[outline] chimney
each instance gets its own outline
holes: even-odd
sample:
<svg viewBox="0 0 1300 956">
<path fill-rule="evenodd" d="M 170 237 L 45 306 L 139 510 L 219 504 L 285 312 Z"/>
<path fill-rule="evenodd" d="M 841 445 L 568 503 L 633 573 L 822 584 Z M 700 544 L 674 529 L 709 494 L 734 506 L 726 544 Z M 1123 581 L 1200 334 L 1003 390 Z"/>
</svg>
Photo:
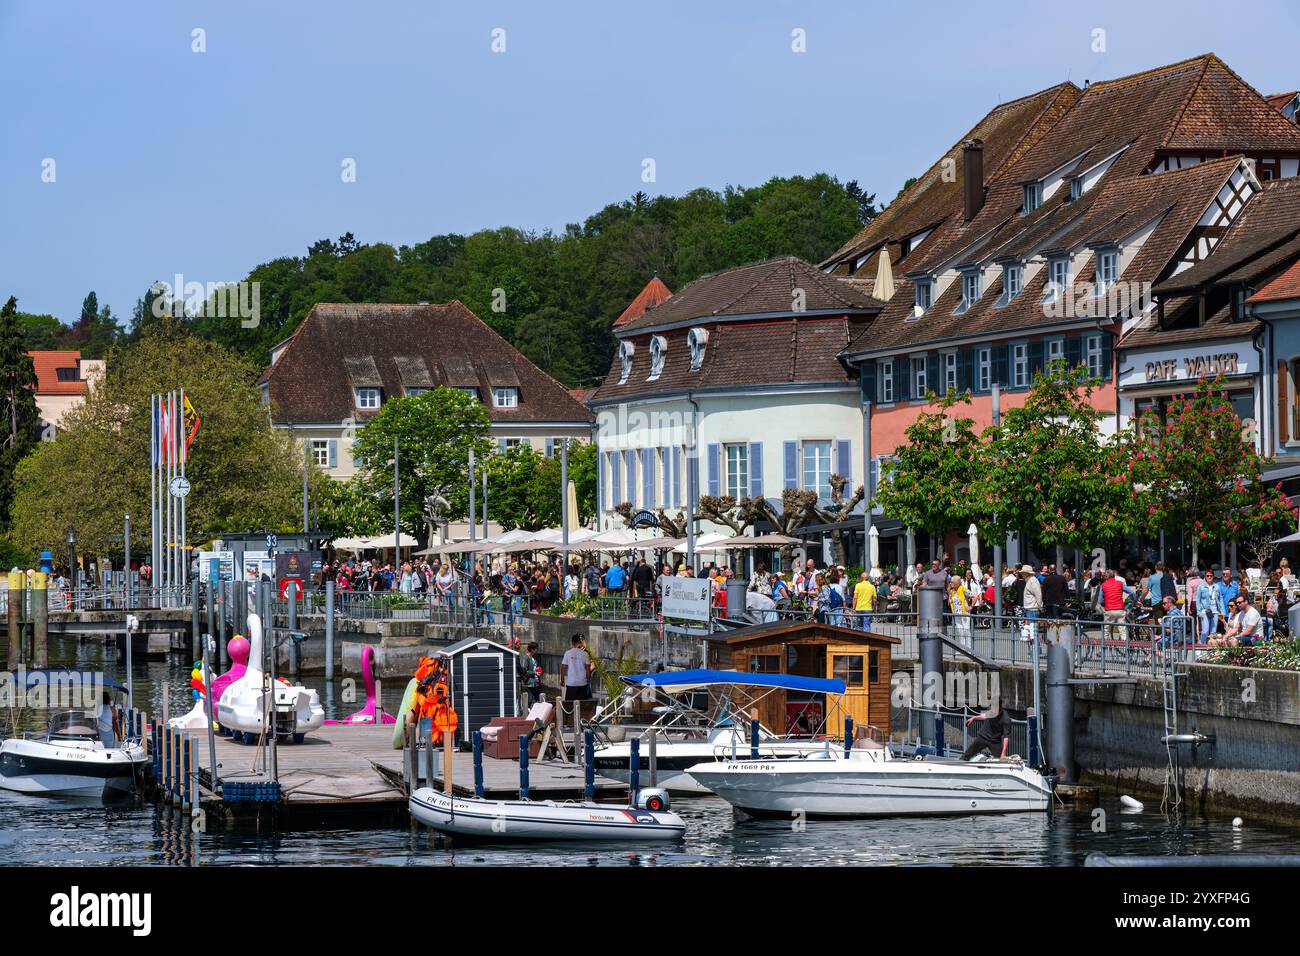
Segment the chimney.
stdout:
<svg viewBox="0 0 1300 956">
<path fill-rule="evenodd" d="M 981 139 L 971 139 L 963 143 L 963 177 L 965 222 L 971 222 L 979 212 L 984 202 L 985 194 L 983 167 L 983 145 Z"/>
</svg>

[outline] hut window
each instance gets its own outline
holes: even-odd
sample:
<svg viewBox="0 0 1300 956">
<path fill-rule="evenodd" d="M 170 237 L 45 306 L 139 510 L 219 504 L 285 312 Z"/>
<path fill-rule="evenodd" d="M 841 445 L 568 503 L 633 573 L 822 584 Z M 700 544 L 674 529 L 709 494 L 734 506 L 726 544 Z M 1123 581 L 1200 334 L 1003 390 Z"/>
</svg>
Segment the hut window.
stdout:
<svg viewBox="0 0 1300 956">
<path fill-rule="evenodd" d="M 863 686 L 864 682 L 864 656 L 860 654 L 852 655 L 834 655 L 833 662 L 833 676 L 837 679 L 843 680 L 848 687 Z"/>
<path fill-rule="evenodd" d="M 877 682 L 879 678 L 879 653 L 876 649 L 869 651 L 869 661 L 868 682 L 873 684 Z"/>
<path fill-rule="evenodd" d="M 780 660 L 780 655 L 776 654 L 752 654 L 750 657 L 750 673 L 781 673 Z"/>
</svg>

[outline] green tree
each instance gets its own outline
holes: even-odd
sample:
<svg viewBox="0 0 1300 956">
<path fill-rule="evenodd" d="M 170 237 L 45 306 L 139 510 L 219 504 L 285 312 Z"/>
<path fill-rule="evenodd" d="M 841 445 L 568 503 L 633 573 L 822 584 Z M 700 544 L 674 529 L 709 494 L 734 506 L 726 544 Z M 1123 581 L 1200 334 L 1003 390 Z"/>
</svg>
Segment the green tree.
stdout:
<svg viewBox="0 0 1300 956">
<path fill-rule="evenodd" d="M 61 348 L 68 330 L 54 315 L 43 314 L 39 315 L 19 312 L 15 318 L 21 330 L 22 345 L 25 350 L 53 350 Z"/>
<path fill-rule="evenodd" d="M 424 393 L 391 399 L 359 430 L 355 450 L 364 464 L 356 480 L 359 491 L 384 504 L 391 514 L 394 474 L 394 442 L 398 452 L 397 466 L 400 483 L 400 519 L 403 529 L 425 544 L 428 538 L 426 520 L 433 517 L 463 518 L 469 511 L 468 454 L 472 448 L 480 461 L 492 450 L 488 437 L 489 417 L 484 405 L 461 390 L 441 387 Z"/>
<path fill-rule="evenodd" d="M 356 478 L 344 482 L 321 475 L 321 480 L 309 489 L 318 527 L 322 535 L 328 538 L 349 537 L 369 537 L 391 530 L 391 487 L 383 500 L 363 490 Z"/>
<path fill-rule="evenodd" d="M 960 414 L 960 406 L 970 405 L 969 393 L 950 392 L 941 399 L 930 392 L 927 397 L 936 411 L 921 412 L 906 430 L 907 443 L 896 450 L 889 468 L 883 469 L 873 503 L 908 526 L 939 538 L 949 531 L 964 531 L 972 521 L 984 526 L 991 510 L 981 493 L 989 466 L 987 442 L 975 432 L 973 419 Z"/>
<path fill-rule="evenodd" d="M 63 337 L 64 347 L 78 349 L 86 358 L 102 358 L 113 345 L 121 331 L 117 320 L 108 306 L 99 307 L 96 292 L 92 291 L 84 299 L 80 315 Z"/>
<path fill-rule="evenodd" d="M 1170 404 L 1163 424 L 1154 416 L 1144 416 L 1126 437 L 1125 463 L 1131 471 L 1130 481 L 1145 487 L 1140 516 L 1143 530 L 1154 535 L 1163 529 L 1184 528 L 1193 543 L 1193 562 L 1197 561 L 1200 546 L 1214 540 L 1239 540 L 1253 543 L 1255 552 L 1269 552 L 1273 532 L 1296 529 L 1296 510 L 1280 487 L 1261 484 L 1260 476 L 1266 461 L 1255 448 L 1255 432 L 1245 427 L 1227 399 L 1222 380 L 1199 381 L 1193 394 L 1176 396 Z"/>
<path fill-rule="evenodd" d="M 19 463 L 37 444 L 38 411 L 35 398 L 36 378 L 32 358 L 27 354 L 19 324 L 16 297 L 10 296 L 0 311 L 0 532 L 10 527 L 14 500 L 15 471 Z"/>
<path fill-rule="evenodd" d="M 146 553 L 149 534 L 150 394 L 184 387 L 202 422 L 189 451 L 187 473 L 193 489 L 187 500 L 187 521 L 190 544 L 197 545 L 224 532 L 293 530 L 300 525 L 302 458 L 285 432 L 272 429 L 258 392 L 252 385 L 258 369 L 224 348 L 190 334 L 178 321 L 166 317 L 142 332 L 138 342 L 111 350 L 102 381 L 83 403 L 66 414 L 55 442 L 45 442 L 18 467 L 12 538 L 24 548 L 59 546 L 68 527 L 75 527 L 83 550 L 106 555 L 119 549 L 124 513 L 132 515 L 133 549 Z"/>
<path fill-rule="evenodd" d="M 987 470 L 986 506 L 997 515 L 996 523 L 985 521 L 998 539 L 1008 531 L 1033 529 L 1042 545 L 1086 550 L 1134 531 L 1138 522 L 1133 489 L 1127 478 L 1117 444 L 1103 441 L 1099 425 L 1105 414 L 1093 406 L 1090 396 L 1102 382 L 1082 366 L 1070 367 L 1060 358 L 1036 375 L 1024 405 L 1005 412 L 1001 426 L 989 430 L 992 467 Z"/>
</svg>

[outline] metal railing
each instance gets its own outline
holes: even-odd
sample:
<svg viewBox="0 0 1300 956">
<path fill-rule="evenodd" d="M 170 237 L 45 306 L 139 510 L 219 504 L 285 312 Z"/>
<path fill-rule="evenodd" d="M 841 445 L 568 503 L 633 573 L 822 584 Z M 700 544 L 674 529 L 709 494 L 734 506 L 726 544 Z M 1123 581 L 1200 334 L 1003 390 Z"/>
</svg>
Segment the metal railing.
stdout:
<svg viewBox="0 0 1300 956">
<path fill-rule="evenodd" d="M 69 588 L 51 587 L 47 589 L 48 610 L 53 611 L 84 611 L 188 608 L 191 603 L 190 586 L 173 586 L 153 588 L 133 588 L 126 595 L 121 587 L 107 588 Z M 0 588 L 0 611 L 7 613 L 10 595 L 8 588 Z M 25 589 L 23 593 L 28 595 L 27 600 L 30 605 L 32 589 Z"/>
</svg>

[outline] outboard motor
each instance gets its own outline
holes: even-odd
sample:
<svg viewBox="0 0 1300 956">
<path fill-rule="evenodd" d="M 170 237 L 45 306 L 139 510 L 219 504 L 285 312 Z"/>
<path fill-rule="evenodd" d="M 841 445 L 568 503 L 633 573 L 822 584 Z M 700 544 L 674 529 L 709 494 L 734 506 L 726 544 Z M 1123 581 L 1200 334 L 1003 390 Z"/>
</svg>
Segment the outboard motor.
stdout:
<svg viewBox="0 0 1300 956">
<path fill-rule="evenodd" d="M 653 811 L 667 811 L 670 807 L 668 791 L 661 788 L 644 788 L 637 793 L 636 808 Z"/>
</svg>

